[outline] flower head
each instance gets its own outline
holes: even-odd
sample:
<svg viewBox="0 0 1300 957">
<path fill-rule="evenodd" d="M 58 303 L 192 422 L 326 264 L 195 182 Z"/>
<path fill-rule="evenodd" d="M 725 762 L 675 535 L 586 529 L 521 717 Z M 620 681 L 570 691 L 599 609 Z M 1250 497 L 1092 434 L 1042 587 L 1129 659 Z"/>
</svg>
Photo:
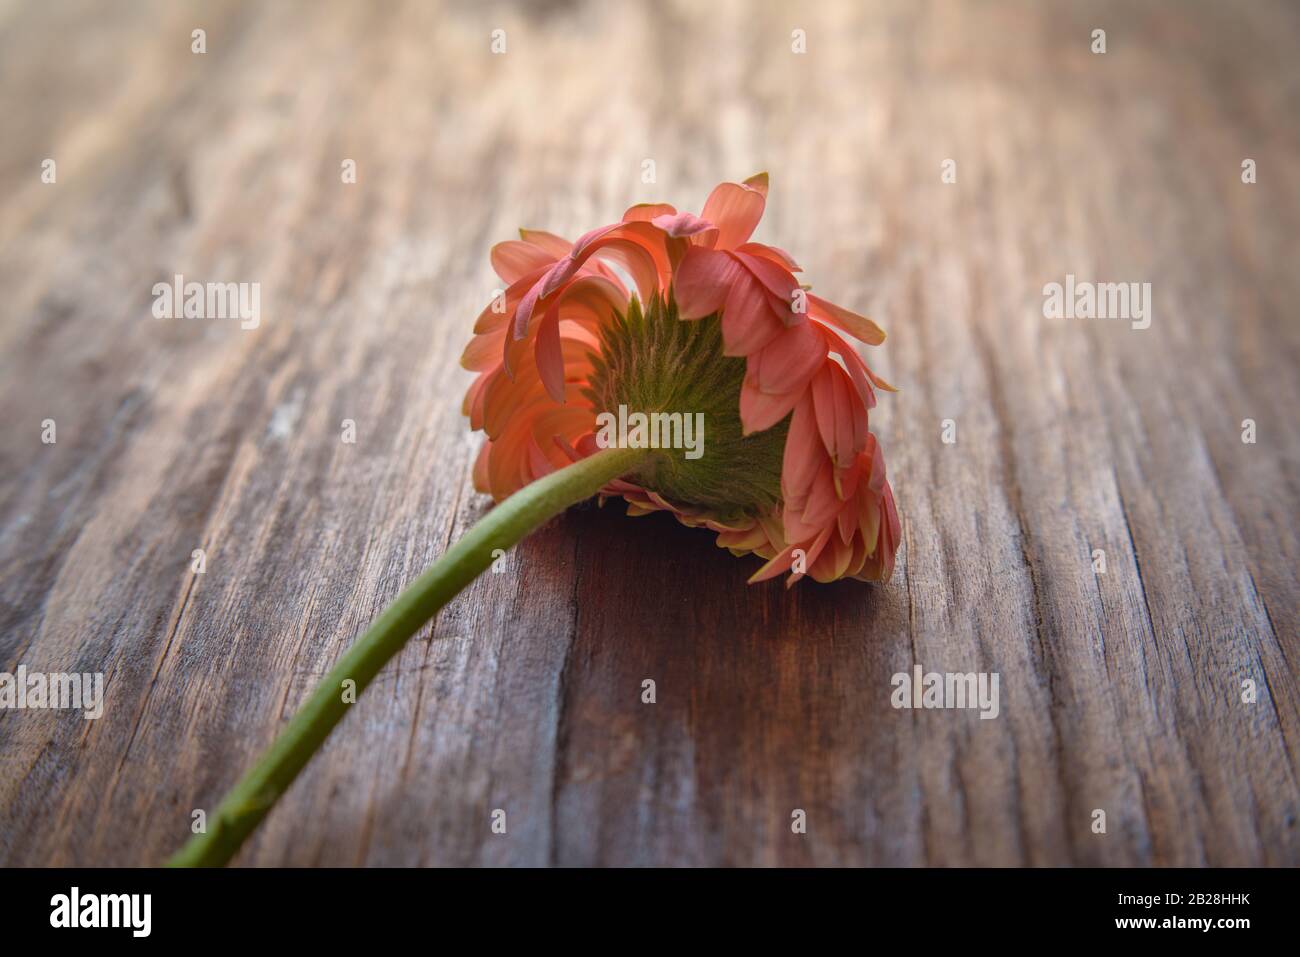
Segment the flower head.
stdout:
<svg viewBox="0 0 1300 957">
<path fill-rule="evenodd" d="M 872 321 L 811 294 L 793 275 L 801 269 L 787 252 L 749 239 L 764 212 L 769 180 L 763 173 L 740 184 L 722 183 L 711 192 L 699 216 L 661 203 L 630 207 L 619 222 L 588 232 L 572 244 L 550 233 L 522 230 L 520 240 L 498 243 L 490 259 L 507 288 L 479 317 L 461 363 L 478 374 L 463 402 L 472 427 L 488 434 L 474 468 L 475 486 L 499 501 L 544 475 L 598 449 L 600 416 L 619 408 L 651 413 L 701 414 L 708 427 L 708 451 L 693 460 L 665 449 L 648 457 L 642 467 L 602 489 L 627 500 L 629 515 L 668 510 L 685 524 L 714 529 L 723 548 L 768 559 L 749 580 L 758 582 L 789 571 L 789 584 L 807 575 L 821 582 L 847 577 L 880 582 L 890 578 L 901 530 L 880 447 L 868 424 L 877 389 L 894 390 L 870 370 L 848 338 L 877 346 L 885 335 Z"/>
</svg>

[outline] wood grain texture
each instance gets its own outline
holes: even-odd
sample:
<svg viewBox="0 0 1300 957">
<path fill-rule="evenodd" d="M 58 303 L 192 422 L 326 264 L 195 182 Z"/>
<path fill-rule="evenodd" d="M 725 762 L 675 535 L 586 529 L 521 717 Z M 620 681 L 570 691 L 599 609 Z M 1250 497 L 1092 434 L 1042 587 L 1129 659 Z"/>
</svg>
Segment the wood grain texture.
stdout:
<svg viewBox="0 0 1300 957">
<path fill-rule="evenodd" d="M 0 670 L 104 671 L 108 698 L 100 721 L 58 711 L 0 711 L 0 864 L 154 864 L 185 840 L 194 808 L 212 808 L 366 622 L 488 507 L 470 488 L 458 352 L 496 283 L 486 252 L 522 224 L 574 236 L 649 198 L 697 209 L 712 184 L 769 169 L 774 187 L 759 237 L 793 251 L 820 292 L 876 318 L 891 336 L 872 358 L 900 389 L 874 412 L 904 524 L 899 570 L 888 587 L 744 585 L 752 568 L 665 516 L 628 520 L 619 505 L 572 510 L 469 588 L 387 668 L 239 857 L 240 864 L 1300 865 L 1297 428 L 1300 276 L 1300 14 L 1289 4 L 591 3 L 528 4 L 4 3 L 0 19 Z M 173 276 L 261 283 L 262 325 L 152 319 L 151 285 Z M 891 676 L 912 667 L 1001 675 L 1001 716 L 890 708 Z M 1065 278 L 1152 283 L 1152 325 L 1043 319 L 1042 286 Z M 508 834 L 490 833 L 494 808 L 507 810 Z M 1107 29 L 1108 53 L 1088 50 L 1096 27 Z M 1258 184 L 1240 182 L 1245 157 L 1258 162 Z M 506 30 L 507 54 L 489 53 L 494 28 Z M 57 160 L 57 183 L 40 182 L 43 158 Z M 807 31 L 807 55 L 790 52 L 794 28 Z M 807 811 L 807 834 L 791 833 L 792 809 Z M 207 54 L 189 52 L 196 27 L 207 30 Z M 193 549 L 207 550 L 206 573 L 190 574 Z M 45 418 L 57 421 L 57 444 L 40 444 Z M 356 185 L 340 182 L 343 159 L 357 161 Z M 643 679 L 657 681 L 657 704 L 641 703 Z M 957 160 L 957 183 L 940 182 L 944 159 Z M 645 158 L 655 159 L 658 184 L 640 182 Z M 356 421 L 356 444 L 340 441 L 341 420 Z"/>
</svg>

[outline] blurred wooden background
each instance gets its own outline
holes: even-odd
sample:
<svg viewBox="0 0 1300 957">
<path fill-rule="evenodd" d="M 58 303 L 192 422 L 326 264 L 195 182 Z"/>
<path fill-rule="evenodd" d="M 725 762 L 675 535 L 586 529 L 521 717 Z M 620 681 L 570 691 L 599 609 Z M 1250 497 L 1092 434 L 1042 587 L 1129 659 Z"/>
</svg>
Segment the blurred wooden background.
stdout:
<svg viewBox="0 0 1300 957">
<path fill-rule="evenodd" d="M 698 210 L 713 183 L 770 170 L 773 193 L 757 237 L 794 251 L 820 293 L 873 316 L 891 335 L 872 359 L 903 390 L 874 412 L 904 523 L 899 569 L 888 587 L 744 585 L 757 562 L 736 560 L 667 517 L 628 520 L 619 506 L 570 512 L 469 589 L 386 670 L 238 859 L 243 864 L 1300 864 L 1297 642 L 1300 154 L 1300 8 L 1288 3 L 896 3 L 196 4 L 0 3 L 0 670 L 104 671 L 108 690 L 103 719 L 51 711 L 0 711 L 0 864 L 156 864 L 187 838 L 193 808 L 211 808 L 366 622 L 488 507 L 471 489 L 458 353 L 495 285 L 487 250 L 522 224 L 573 236 L 651 198 Z M 890 708 L 890 676 L 913 667 L 1001 674 L 1001 717 Z M 198 281 L 260 282 L 262 325 L 151 318 L 152 285 L 177 273 Z M 1042 286 L 1065 278 L 1152 283 L 1152 325 L 1043 319 Z M 57 444 L 41 444 L 42 420 L 57 421 Z M 1242 184 L 1242 159 L 1257 161 L 1258 183 Z M 657 682 L 657 704 L 641 703 L 643 679 Z M 194 548 L 208 553 L 204 575 L 189 571 Z M 1090 52 L 1095 28 L 1106 29 L 1107 53 Z M 492 30 L 505 29 L 506 53 L 490 52 Z"/>
</svg>

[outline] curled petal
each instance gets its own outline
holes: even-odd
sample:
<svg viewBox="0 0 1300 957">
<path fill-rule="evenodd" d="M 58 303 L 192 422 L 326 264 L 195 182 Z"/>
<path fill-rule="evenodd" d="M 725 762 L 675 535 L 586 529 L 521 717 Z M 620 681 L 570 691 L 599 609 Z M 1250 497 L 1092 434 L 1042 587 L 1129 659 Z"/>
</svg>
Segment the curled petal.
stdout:
<svg viewBox="0 0 1300 957">
<path fill-rule="evenodd" d="M 548 310 L 539 327 L 535 349 L 536 363 L 542 382 L 552 399 L 560 404 L 564 402 L 564 388 L 565 372 L 559 333 L 559 299 Z"/>
<path fill-rule="evenodd" d="M 549 271 L 525 293 L 514 313 L 513 328 L 513 339 L 520 340 L 525 337 L 534 311 L 542 294 L 543 286 L 551 271 Z M 512 368 L 507 355 L 507 369 Z"/>
<path fill-rule="evenodd" d="M 557 257 L 538 246 L 524 241 L 510 240 L 495 244 L 491 249 L 490 258 L 493 268 L 505 283 L 514 283 L 538 269 L 552 266 Z"/>
<path fill-rule="evenodd" d="M 660 279 L 666 280 L 672 271 L 663 245 L 663 233 L 648 222 L 632 221 L 617 223 L 591 231 L 579 238 L 567 259 L 561 261 L 548 273 L 540 291 L 542 297 L 548 296 L 575 275 L 577 271 L 589 258 L 598 253 L 607 258 L 612 256 L 632 274 L 643 300 L 647 301 L 654 292 L 658 291 Z"/>
<path fill-rule="evenodd" d="M 521 239 L 525 242 L 538 247 L 550 255 L 553 260 L 558 260 L 568 255 L 572 247 L 571 242 L 550 232 L 539 230 L 521 229 L 519 231 Z"/>
<path fill-rule="evenodd" d="M 687 238 L 710 231 L 717 232 L 718 228 L 711 223 L 688 212 L 659 215 L 651 220 L 652 224 L 674 238 Z"/>
<path fill-rule="evenodd" d="M 676 208 L 669 204 L 641 203 L 631 207 L 625 212 L 622 222 L 652 222 L 657 218 L 663 216 L 671 216 L 676 213 Z"/>
<path fill-rule="evenodd" d="M 707 200 L 702 212 L 702 217 L 718 226 L 719 231 L 714 248 L 724 250 L 733 249 L 747 241 L 761 218 L 765 205 L 765 192 L 752 187 L 731 183 L 722 183 L 715 188 Z"/>
<path fill-rule="evenodd" d="M 657 255 L 636 242 L 622 239 L 612 239 L 603 241 L 597 255 L 606 260 L 622 266 L 632 277 L 642 301 L 648 302 L 659 290 L 661 281 L 671 274 L 671 267 L 665 253 L 660 248 Z"/>
<path fill-rule="evenodd" d="M 543 277 L 550 266 L 540 268 L 509 285 L 500 298 L 495 297 L 480 313 L 473 328 L 474 333 L 484 333 L 504 326 L 509 323 L 523 297 L 534 284 Z"/>
</svg>

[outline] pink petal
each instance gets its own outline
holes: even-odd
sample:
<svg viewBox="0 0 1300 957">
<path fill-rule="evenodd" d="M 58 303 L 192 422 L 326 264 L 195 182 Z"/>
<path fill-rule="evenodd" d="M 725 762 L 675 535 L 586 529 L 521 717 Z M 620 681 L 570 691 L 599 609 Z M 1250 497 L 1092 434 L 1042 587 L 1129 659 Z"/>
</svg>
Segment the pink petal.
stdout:
<svg viewBox="0 0 1300 957">
<path fill-rule="evenodd" d="M 765 205 L 764 193 L 757 189 L 732 183 L 721 183 L 712 191 L 703 209 L 701 217 L 719 226 L 719 233 L 715 249 L 733 249 L 747 241 L 761 218 Z"/>
<path fill-rule="evenodd" d="M 901 526 L 895 504 L 892 488 L 886 482 L 883 492 L 883 502 L 889 535 L 889 541 L 896 545 L 901 538 Z M 892 554 L 890 565 L 892 569 Z"/>
<path fill-rule="evenodd" d="M 626 308 L 627 298 L 622 289 L 601 275 L 587 275 L 579 278 L 566 288 L 559 298 L 563 305 L 561 317 L 595 326 L 602 326 L 612 318 L 613 314 Z"/>
<path fill-rule="evenodd" d="M 555 444 L 570 461 L 574 462 L 578 461 L 583 457 L 566 438 L 560 435 L 556 435 L 552 437 Z"/>
<path fill-rule="evenodd" d="M 830 540 L 834 525 L 827 525 L 819 531 L 811 544 L 806 548 L 806 568 L 811 572 L 817 560 Z"/>
<path fill-rule="evenodd" d="M 742 273 L 729 289 L 722 311 L 722 328 L 725 356 L 746 356 L 758 351 L 780 334 L 784 327 L 780 320 L 773 314 L 768 298 L 762 286 L 748 274 Z"/>
<path fill-rule="evenodd" d="M 768 290 L 773 296 L 789 305 L 793 302 L 795 290 L 799 288 L 799 284 L 788 270 L 769 259 L 736 250 L 734 255 Z"/>
<path fill-rule="evenodd" d="M 690 247 L 681 261 L 674 276 L 674 292 L 681 319 L 698 319 L 712 314 L 721 309 L 732 284 L 744 276 L 744 268 L 729 255 L 699 247 Z"/>
<path fill-rule="evenodd" d="M 711 230 L 717 233 L 717 227 L 710 222 L 695 216 L 687 211 L 670 215 L 660 215 L 651 220 L 652 224 L 674 238 L 691 237 Z"/>
<path fill-rule="evenodd" d="M 601 241 L 599 249 L 592 253 L 604 260 L 616 263 L 624 268 L 631 275 L 643 302 L 648 302 L 653 295 L 659 291 L 661 275 L 666 277 L 672 273 L 666 257 L 662 259 L 662 267 L 658 258 L 642 245 L 634 241 L 622 239 L 606 239 Z"/>
<path fill-rule="evenodd" d="M 518 231 L 523 241 L 540 248 L 549 254 L 552 259 L 559 259 L 569 254 L 573 243 L 548 231 L 523 229 Z"/>
<path fill-rule="evenodd" d="M 869 433 L 869 420 L 867 408 L 855 394 L 851 394 L 850 404 L 852 419 L 852 447 L 856 450 L 860 450 L 865 447 Z M 849 385 L 850 389 L 852 385 L 851 379 Z"/>
<path fill-rule="evenodd" d="M 539 478 L 555 470 L 534 438 L 529 436 L 526 448 L 530 470 L 535 478 Z"/>
<path fill-rule="evenodd" d="M 719 533 L 716 541 L 716 545 L 735 551 L 748 552 L 767 544 L 767 536 L 761 527 L 756 524 L 746 529 L 724 531 Z"/>
<path fill-rule="evenodd" d="M 538 246 L 522 241 L 510 240 L 495 244 L 490 251 L 491 264 L 502 280 L 508 284 L 512 284 L 539 268 L 551 266 L 557 258 Z"/>
<path fill-rule="evenodd" d="M 676 213 L 675 207 L 667 204 L 642 203 L 630 207 L 623 216 L 623 222 L 652 222 L 655 218 L 666 215 L 670 216 Z"/>
<path fill-rule="evenodd" d="M 882 495 L 887 486 L 885 465 L 881 448 L 874 435 L 869 435 L 867 444 L 863 451 L 870 461 L 870 469 L 868 487 L 871 492 L 877 496 Z"/>
<path fill-rule="evenodd" d="M 827 455 L 834 457 L 836 429 L 835 423 L 836 407 L 834 399 L 834 386 L 828 366 L 822 370 L 813 380 L 811 392 L 814 402 L 817 425 Z"/>
<path fill-rule="evenodd" d="M 852 559 L 853 553 L 852 547 L 839 539 L 831 539 L 828 547 L 822 554 L 818 562 L 809 568 L 809 572 L 815 580 L 824 583 L 834 581 L 843 576 L 847 570 Z"/>
<path fill-rule="evenodd" d="M 485 386 L 493 373 L 486 373 L 478 376 L 471 385 L 464 398 L 462 405 L 462 414 L 470 418 L 470 429 L 476 431 L 481 430 L 483 418 L 482 413 L 484 398 Z"/>
<path fill-rule="evenodd" d="M 861 341 L 870 345 L 877 345 L 885 341 L 885 334 L 875 323 L 868 319 L 809 293 L 807 297 L 810 314 L 842 329 Z"/>
<path fill-rule="evenodd" d="M 758 386 L 763 392 L 777 394 L 795 391 L 803 392 L 810 378 L 827 358 L 825 343 L 808 322 L 782 330 L 755 358 Z"/>
<path fill-rule="evenodd" d="M 806 525 L 829 530 L 829 523 L 834 519 L 842 504 L 836 493 L 832 475 L 833 471 L 829 461 L 825 461 L 816 479 L 810 487 L 807 503 L 800 518 Z M 813 555 L 809 555 L 809 564 L 813 559 Z"/>
<path fill-rule="evenodd" d="M 787 571 L 793 563 L 793 546 L 788 546 L 766 563 L 748 579 L 749 585 L 773 578 Z"/>
<path fill-rule="evenodd" d="M 587 259 L 599 253 L 603 258 L 613 258 L 632 272 L 643 299 L 647 299 L 658 288 L 660 277 L 666 279 L 672 273 L 664 246 L 662 232 L 647 222 L 632 221 L 599 228 L 581 236 L 567 260 L 561 260 L 547 277 L 542 289 L 542 296 L 547 296 L 574 275 Z"/>
<path fill-rule="evenodd" d="M 838 465 L 842 468 L 849 468 L 853 463 L 858 450 L 854 443 L 854 413 L 855 399 L 847 373 L 833 362 L 828 365 L 831 376 L 835 406 L 835 457 Z"/>
<path fill-rule="evenodd" d="M 782 494 L 788 501 L 795 498 L 802 505 L 808 489 L 826 455 L 818 433 L 812 397 L 805 394 L 795 407 L 787 437 L 782 464 Z"/>
<path fill-rule="evenodd" d="M 491 441 L 486 441 L 480 448 L 472 470 L 473 486 L 477 491 L 485 493 L 490 491 L 488 475 L 488 465 L 491 454 Z"/>
<path fill-rule="evenodd" d="M 545 275 L 550 266 L 546 266 L 531 273 L 512 284 L 504 291 L 504 309 L 500 312 L 494 311 L 495 299 L 487 305 L 479 315 L 473 328 L 475 333 L 489 332 L 506 324 L 514 313 L 521 299 L 532 286 Z"/>
<path fill-rule="evenodd" d="M 880 503 L 870 495 L 863 495 L 859 497 L 858 504 L 857 524 L 860 532 L 870 552 L 874 552 L 879 534 L 881 514 Z"/>
<path fill-rule="evenodd" d="M 837 515 L 837 523 L 841 541 L 846 545 L 852 542 L 853 536 L 858 527 L 855 520 L 856 516 L 852 508 L 842 508 Z M 839 573 L 842 574 L 843 570 Z"/>
<path fill-rule="evenodd" d="M 500 354 L 505 335 L 505 329 L 499 329 L 492 332 L 473 336 L 463 351 L 460 361 L 462 368 L 476 372 L 491 369 L 500 362 Z"/>
<path fill-rule="evenodd" d="M 838 354 L 846 367 L 862 403 L 867 409 L 874 408 L 877 403 L 872 385 L 874 378 L 855 348 L 828 327 L 819 324 L 818 328 L 826 342 L 829 350 Z"/>
<path fill-rule="evenodd" d="M 787 252 L 777 247 L 758 243 L 748 242 L 736 247 L 735 251 L 749 254 L 767 259 L 793 272 L 801 272 L 801 268 Z"/>
<path fill-rule="evenodd" d="M 522 298 L 515 312 L 513 327 L 513 338 L 517 340 L 525 337 L 535 308 L 539 300 L 543 295 L 542 291 L 548 278 L 554 270 L 549 270 L 541 279 L 534 284 Z"/>
<path fill-rule="evenodd" d="M 742 386 L 739 405 L 740 415 L 744 434 L 748 435 L 763 431 L 778 423 L 795 407 L 802 395 L 800 391 L 779 395 L 774 395 L 762 392 L 747 374 Z"/>
<path fill-rule="evenodd" d="M 540 378 L 548 393 L 555 402 L 564 403 L 564 386 L 565 372 L 559 332 L 559 301 L 557 300 L 548 310 L 539 326 L 535 349 L 535 356 Z"/>
</svg>

